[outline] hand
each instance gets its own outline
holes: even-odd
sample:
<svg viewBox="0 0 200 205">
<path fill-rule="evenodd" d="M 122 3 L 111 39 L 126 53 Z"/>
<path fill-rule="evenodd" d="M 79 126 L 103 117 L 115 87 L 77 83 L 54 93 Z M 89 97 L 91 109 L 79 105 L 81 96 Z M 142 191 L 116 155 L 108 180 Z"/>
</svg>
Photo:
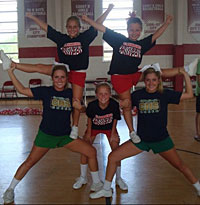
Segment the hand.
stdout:
<svg viewBox="0 0 200 205">
<path fill-rule="evenodd" d="M 26 15 L 24 15 L 28 18 L 32 19 L 33 16 L 31 12 L 26 12 Z"/>
<path fill-rule="evenodd" d="M 12 72 L 13 73 L 16 67 L 15 68 L 15 63 L 13 64 L 12 62 L 10 69 L 9 67 L 8 72 Z"/>
<path fill-rule="evenodd" d="M 73 98 L 73 108 L 80 110 L 82 109 L 82 106 L 80 100 L 77 98 Z"/>
<path fill-rule="evenodd" d="M 114 5 L 115 4 L 109 4 L 108 9 L 109 10 L 111 11 L 113 9 Z"/>
<path fill-rule="evenodd" d="M 173 18 L 173 16 L 169 15 L 167 15 L 166 19 L 166 23 L 170 24 L 172 22 Z"/>
<path fill-rule="evenodd" d="M 120 108 L 127 108 L 131 106 L 131 103 L 129 99 L 123 99 L 125 100 L 120 100 L 119 102 Z"/>
<path fill-rule="evenodd" d="M 86 16 L 88 15 L 82 15 L 81 19 L 85 22 L 87 23 L 89 20 L 90 19 Z"/>
</svg>

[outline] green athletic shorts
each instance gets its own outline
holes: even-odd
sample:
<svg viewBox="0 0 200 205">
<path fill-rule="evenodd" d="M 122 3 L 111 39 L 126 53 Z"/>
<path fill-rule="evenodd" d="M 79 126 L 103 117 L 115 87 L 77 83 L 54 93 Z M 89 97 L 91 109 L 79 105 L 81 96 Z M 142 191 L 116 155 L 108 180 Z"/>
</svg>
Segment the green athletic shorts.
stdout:
<svg viewBox="0 0 200 205">
<path fill-rule="evenodd" d="M 40 130 L 39 130 L 34 142 L 35 146 L 49 148 L 63 147 L 65 145 L 73 141 L 74 140 L 70 138 L 69 135 L 59 136 L 57 136 L 46 134 Z"/>
<path fill-rule="evenodd" d="M 149 152 L 151 150 L 155 153 L 153 154 L 164 152 L 169 150 L 173 148 L 174 146 L 174 144 L 171 138 L 169 137 L 167 137 L 167 138 L 161 141 L 157 142 L 153 142 L 153 143 L 141 141 L 140 143 L 133 143 L 135 146 L 141 150 Z M 132 140 L 131 141 L 132 143 Z"/>
</svg>

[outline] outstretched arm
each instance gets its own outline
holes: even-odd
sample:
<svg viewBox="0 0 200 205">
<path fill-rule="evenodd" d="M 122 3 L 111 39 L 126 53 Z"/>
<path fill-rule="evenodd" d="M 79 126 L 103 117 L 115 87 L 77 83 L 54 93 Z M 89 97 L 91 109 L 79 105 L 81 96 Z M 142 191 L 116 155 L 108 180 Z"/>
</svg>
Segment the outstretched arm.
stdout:
<svg viewBox="0 0 200 205">
<path fill-rule="evenodd" d="M 38 18 L 34 16 L 29 12 L 27 12 L 26 15 L 26 17 L 31 19 L 37 24 L 46 32 L 47 32 L 48 24 L 42 21 Z"/>
<path fill-rule="evenodd" d="M 167 16 L 166 21 L 164 23 L 153 35 L 152 39 L 152 43 L 158 39 L 165 31 L 171 22 L 172 22 L 173 18 L 172 16 L 168 15 Z"/>
<path fill-rule="evenodd" d="M 21 83 L 16 77 L 14 73 L 14 69 L 16 68 L 13 67 L 9 69 L 8 72 L 10 78 L 18 92 L 29 97 L 33 97 L 33 95 L 31 89 L 29 88 L 24 87 Z"/>
<path fill-rule="evenodd" d="M 190 78 L 188 74 L 184 70 L 180 70 L 180 73 L 182 73 L 184 77 L 185 83 L 185 91 L 186 92 L 182 93 L 180 100 L 188 99 L 193 97 L 193 92 Z"/>
<path fill-rule="evenodd" d="M 82 18 L 83 22 L 84 21 L 95 28 L 95 29 L 104 33 L 105 33 L 106 29 L 106 27 L 104 25 L 100 24 L 89 18 L 85 15 L 83 15 Z"/>
<path fill-rule="evenodd" d="M 108 9 L 95 21 L 89 18 L 85 15 L 82 16 L 82 20 L 84 21 L 95 28 L 95 29 L 104 33 L 105 33 L 106 29 L 107 28 L 103 25 L 102 24 L 110 12 L 114 6 L 113 4 L 109 4 Z"/>
<path fill-rule="evenodd" d="M 106 10 L 96 21 L 97 23 L 102 24 L 103 24 L 103 23 L 112 9 L 113 9 L 114 5 L 113 4 L 109 4 L 108 8 Z"/>
</svg>

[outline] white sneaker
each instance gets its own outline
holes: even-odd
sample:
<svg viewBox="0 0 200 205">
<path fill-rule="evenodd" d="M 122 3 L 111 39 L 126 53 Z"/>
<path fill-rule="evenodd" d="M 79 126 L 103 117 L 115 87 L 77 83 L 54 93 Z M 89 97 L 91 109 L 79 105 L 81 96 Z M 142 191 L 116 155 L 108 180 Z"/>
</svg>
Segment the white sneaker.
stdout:
<svg viewBox="0 0 200 205">
<path fill-rule="evenodd" d="M 8 70 L 11 66 L 12 61 L 10 59 L 4 52 L 3 50 L 0 50 L 0 58 L 2 61 L 3 70 Z"/>
<path fill-rule="evenodd" d="M 188 65 L 189 69 L 188 74 L 191 76 L 196 76 L 197 69 L 198 59 L 197 57 L 195 60 Z"/>
<path fill-rule="evenodd" d="M 90 190 L 93 191 L 97 192 L 97 191 L 101 190 L 103 186 L 103 182 L 99 181 L 101 182 L 95 183 L 94 182 L 91 186 Z"/>
<path fill-rule="evenodd" d="M 128 190 L 128 186 L 127 185 L 121 177 L 118 179 L 116 179 L 116 185 L 118 185 L 120 189 L 125 191 Z"/>
<path fill-rule="evenodd" d="M 78 127 L 76 126 L 72 126 L 72 129 L 70 134 L 70 138 L 75 139 L 79 138 L 78 137 Z"/>
<path fill-rule="evenodd" d="M 7 189 L 3 195 L 4 204 L 8 204 L 14 202 L 14 190 L 12 189 Z"/>
<path fill-rule="evenodd" d="M 95 199 L 103 197 L 112 197 L 112 189 L 108 190 L 102 189 L 98 191 L 90 194 L 90 198 L 93 199 Z"/>
<path fill-rule="evenodd" d="M 87 184 L 87 178 L 82 177 L 78 177 L 80 178 L 77 178 L 75 183 L 73 184 L 73 188 L 76 189 L 80 189 L 83 185 Z"/>
<path fill-rule="evenodd" d="M 133 143 L 137 143 L 141 142 L 141 140 L 139 136 L 134 132 L 136 131 L 132 131 L 129 135 Z"/>
</svg>

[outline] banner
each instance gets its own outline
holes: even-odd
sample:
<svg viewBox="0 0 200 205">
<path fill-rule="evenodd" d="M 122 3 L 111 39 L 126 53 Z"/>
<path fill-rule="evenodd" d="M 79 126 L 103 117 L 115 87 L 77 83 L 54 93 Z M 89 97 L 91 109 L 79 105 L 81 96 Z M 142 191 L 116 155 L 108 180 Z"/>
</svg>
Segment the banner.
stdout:
<svg viewBox="0 0 200 205">
<path fill-rule="evenodd" d="M 142 10 L 141 8 L 142 15 L 142 19 L 145 24 L 144 33 L 146 34 L 153 33 L 163 24 L 164 18 L 164 0 L 142 0 Z"/>
<path fill-rule="evenodd" d="M 41 38 L 46 37 L 46 32 L 39 27 L 41 26 L 38 25 L 32 20 L 26 17 L 26 13 L 28 12 L 35 16 L 41 20 L 45 22 L 47 22 L 47 0 L 24 0 L 24 8 L 25 26 L 25 34 L 27 38 Z"/>
<path fill-rule="evenodd" d="M 200 33 L 200 0 L 188 0 L 188 32 L 191 33 Z"/>
<path fill-rule="evenodd" d="M 86 15 L 90 18 L 94 20 L 94 0 L 71 0 L 71 6 L 72 16 L 77 16 L 81 18 L 82 15 Z M 86 24 L 88 23 L 82 22 L 81 31 L 87 30 L 90 26 L 90 25 Z"/>
</svg>

